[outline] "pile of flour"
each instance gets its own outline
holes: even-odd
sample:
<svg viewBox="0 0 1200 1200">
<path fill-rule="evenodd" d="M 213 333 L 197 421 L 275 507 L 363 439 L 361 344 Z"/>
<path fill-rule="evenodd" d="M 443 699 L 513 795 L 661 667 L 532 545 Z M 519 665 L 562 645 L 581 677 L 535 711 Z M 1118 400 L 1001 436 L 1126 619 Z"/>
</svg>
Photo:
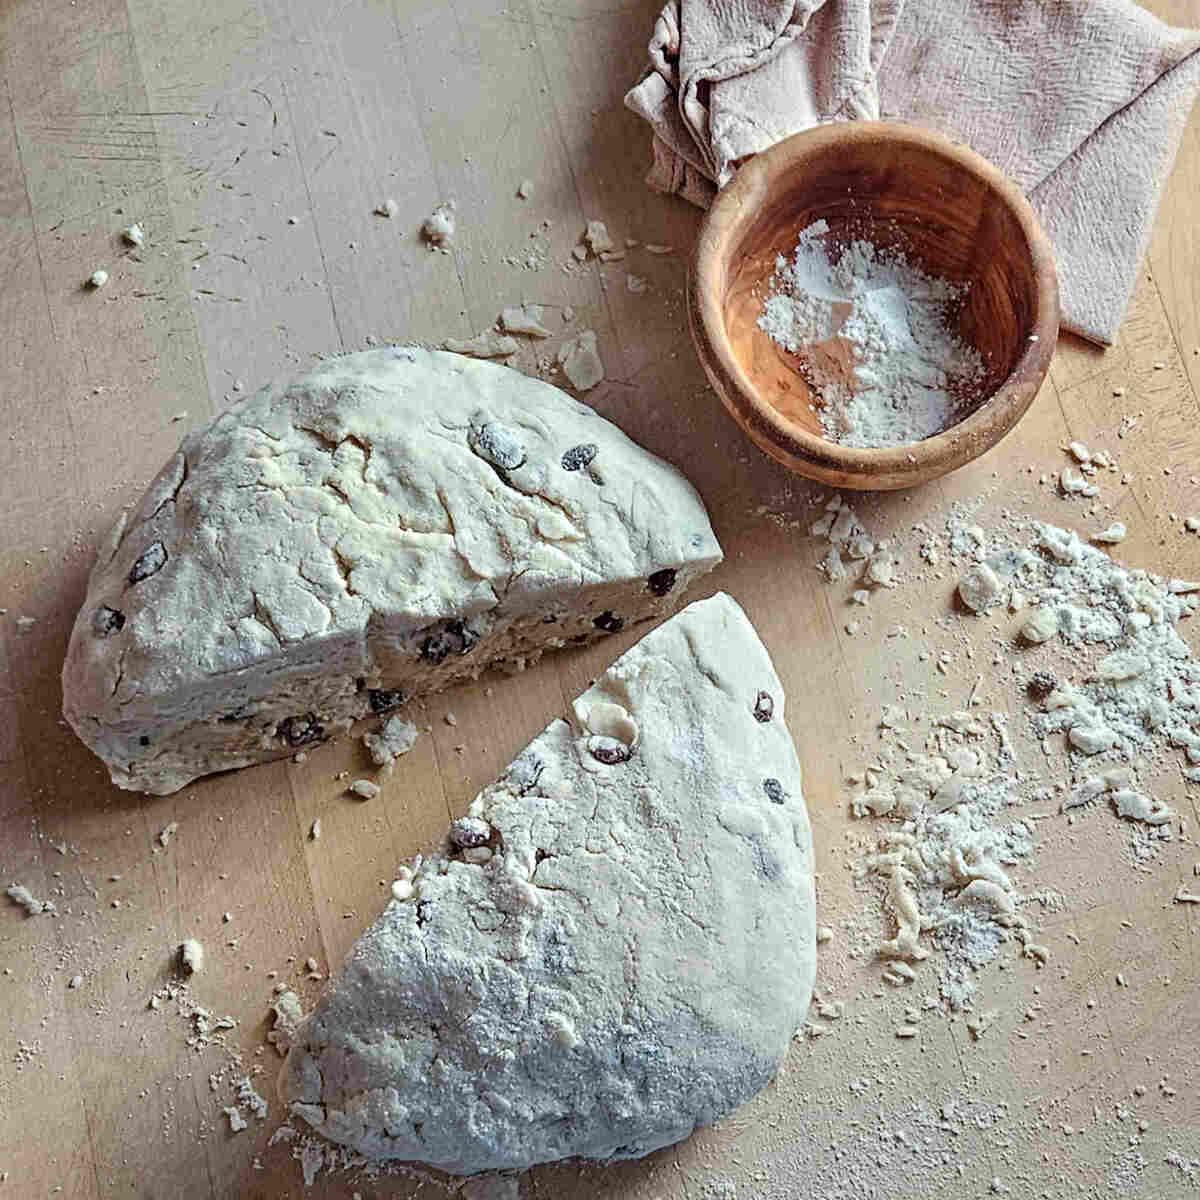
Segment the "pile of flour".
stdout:
<svg viewBox="0 0 1200 1200">
<path fill-rule="evenodd" d="M 923 440 L 952 425 L 972 387 L 984 375 L 981 355 L 954 335 L 949 319 L 965 288 L 925 274 L 910 264 L 900 250 L 880 249 L 868 240 L 852 240 L 834 261 L 826 242 L 829 227 L 823 219 L 803 229 L 790 261 L 779 255 L 759 325 L 778 345 L 804 358 L 803 373 L 824 400 L 817 416 L 826 435 L 847 447 L 887 447 Z"/>
</svg>

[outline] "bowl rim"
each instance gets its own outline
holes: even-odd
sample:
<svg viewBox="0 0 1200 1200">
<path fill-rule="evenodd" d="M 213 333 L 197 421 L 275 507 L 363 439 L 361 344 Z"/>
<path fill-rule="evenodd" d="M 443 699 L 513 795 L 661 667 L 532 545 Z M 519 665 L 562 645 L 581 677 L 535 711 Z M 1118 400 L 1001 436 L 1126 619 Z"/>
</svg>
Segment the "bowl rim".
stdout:
<svg viewBox="0 0 1200 1200">
<path fill-rule="evenodd" d="M 707 375 L 734 419 L 759 447 L 796 472 L 824 483 L 855 489 L 884 490 L 913 486 L 960 467 L 1000 441 L 1026 412 L 1044 381 L 1055 347 L 1060 321 L 1058 284 L 1052 248 L 1030 204 L 1016 183 L 970 147 L 924 127 L 894 121 L 859 121 L 820 125 L 790 136 L 740 165 L 733 180 L 718 193 L 701 227 L 688 271 L 687 306 L 692 338 Z M 941 157 L 985 183 L 1016 219 L 1030 256 L 1034 279 L 1032 327 L 1021 354 L 991 396 L 962 421 L 927 439 L 884 448 L 847 447 L 812 433 L 761 399 L 733 350 L 724 323 L 723 308 L 726 252 L 753 220 L 777 175 L 832 147 L 879 144 L 908 145 Z"/>
</svg>

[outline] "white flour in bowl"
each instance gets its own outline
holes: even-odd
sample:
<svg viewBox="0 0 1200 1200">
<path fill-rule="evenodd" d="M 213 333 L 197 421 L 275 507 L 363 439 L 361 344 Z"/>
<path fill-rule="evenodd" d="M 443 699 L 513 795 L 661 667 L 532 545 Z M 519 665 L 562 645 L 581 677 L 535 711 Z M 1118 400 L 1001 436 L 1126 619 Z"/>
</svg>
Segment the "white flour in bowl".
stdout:
<svg viewBox="0 0 1200 1200">
<path fill-rule="evenodd" d="M 824 400 L 817 414 L 827 438 L 854 447 L 891 447 L 928 438 L 953 424 L 965 398 L 984 373 L 979 352 L 960 341 L 949 321 L 966 288 L 924 273 L 909 263 L 901 250 L 880 249 L 868 240 L 852 240 L 835 259 L 825 241 L 829 226 L 822 219 L 803 230 L 790 261 L 780 254 L 758 325 L 781 347 L 804 358 L 803 374 Z"/>
</svg>

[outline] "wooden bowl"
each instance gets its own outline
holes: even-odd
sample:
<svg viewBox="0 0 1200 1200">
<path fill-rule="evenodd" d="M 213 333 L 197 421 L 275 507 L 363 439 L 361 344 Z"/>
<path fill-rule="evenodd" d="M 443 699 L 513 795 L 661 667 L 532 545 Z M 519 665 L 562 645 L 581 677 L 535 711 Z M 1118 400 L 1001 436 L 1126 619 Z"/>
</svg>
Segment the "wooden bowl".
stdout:
<svg viewBox="0 0 1200 1200">
<path fill-rule="evenodd" d="M 1057 281 L 1051 249 L 1029 205 L 1016 185 L 976 153 L 935 133 L 896 123 L 856 122 L 821 126 L 788 138 L 743 164 L 730 184 L 719 193 L 701 229 L 688 280 L 688 312 L 692 336 L 707 375 L 738 424 L 766 452 L 800 474 L 836 487 L 879 490 L 915 486 L 958 468 L 996 444 L 1028 409 L 1047 372 L 1060 324 Z M 776 344 L 757 324 L 777 255 L 791 256 L 801 230 L 822 218 L 834 237 L 868 237 L 879 247 L 903 247 L 910 260 L 929 274 L 970 286 L 957 316 L 957 335 L 983 355 L 985 376 L 957 423 L 929 439 L 881 449 L 849 448 L 824 437 L 815 411 L 813 391 L 799 371 L 799 360 Z"/>
</svg>

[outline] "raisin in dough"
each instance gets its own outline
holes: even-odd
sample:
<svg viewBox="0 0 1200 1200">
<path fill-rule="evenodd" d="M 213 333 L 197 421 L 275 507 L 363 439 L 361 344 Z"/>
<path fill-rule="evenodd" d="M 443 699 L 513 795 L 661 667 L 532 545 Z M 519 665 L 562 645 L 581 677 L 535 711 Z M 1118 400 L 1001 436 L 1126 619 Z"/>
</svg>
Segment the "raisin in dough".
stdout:
<svg viewBox="0 0 1200 1200">
<path fill-rule="evenodd" d="M 593 411 L 553 387 L 505 367 L 406 346 L 330 359 L 304 378 L 271 384 L 186 439 L 125 524 L 118 523 L 93 570 L 63 668 L 64 714 L 82 740 L 105 761 L 117 786 L 157 794 L 172 793 L 200 775 L 280 757 L 347 729 L 354 720 L 477 674 L 490 665 L 524 666 L 548 648 L 584 642 L 672 610 L 685 587 L 722 558 L 702 503 L 680 472 L 645 451 Z"/>
<path fill-rule="evenodd" d="M 573 720 L 552 722 L 452 826 L 445 850 L 423 862 L 356 946 L 299 1036 L 281 1073 L 280 1094 L 293 1115 L 368 1157 L 417 1160 L 460 1174 L 513 1168 L 574 1156 L 603 1160 L 641 1156 L 679 1140 L 736 1108 L 771 1081 L 808 1007 L 816 967 L 811 837 L 796 752 L 784 722 L 784 694 L 767 653 L 741 609 L 724 593 L 689 606 L 644 638 L 574 702 Z"/>
</svg>

